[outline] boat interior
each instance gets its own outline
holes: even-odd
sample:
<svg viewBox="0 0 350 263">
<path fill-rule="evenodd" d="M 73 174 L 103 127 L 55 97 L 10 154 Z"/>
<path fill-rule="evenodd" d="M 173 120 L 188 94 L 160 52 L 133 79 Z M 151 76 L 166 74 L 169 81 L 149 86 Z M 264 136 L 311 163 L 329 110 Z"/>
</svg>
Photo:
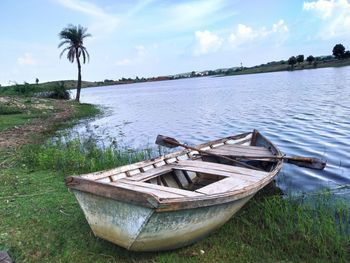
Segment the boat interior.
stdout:
<svg viewBox="0 0 350 263">
<path fill-rule="evenodd" d="M 167 155 L 160 159 L 127 166 L 108 171 L 98 174 L 91 178 L 97 181 L 106 183 L 136 191 L 150 193 L 161 198 L 167 198 L 190 197 L 201 195 L 212 195 L 223 193 L 229 191 L 241 190 L 249 186 L 258 184 L 273 172 L 279 162 L 271 158 L 279 154 L 278 150 L 268 141 L 257 132 L 244 134 L 241 136 L 230 138 L 230 137 L 206 144 L 200 145 L 200 150 L 229 157 L 249 165 L 249 168 L 216 156 L 199 154 L 196 150 L 186 150 L 173 154 Z M 92 175 L 86 175 L 87 178 Z"/>
</svg>

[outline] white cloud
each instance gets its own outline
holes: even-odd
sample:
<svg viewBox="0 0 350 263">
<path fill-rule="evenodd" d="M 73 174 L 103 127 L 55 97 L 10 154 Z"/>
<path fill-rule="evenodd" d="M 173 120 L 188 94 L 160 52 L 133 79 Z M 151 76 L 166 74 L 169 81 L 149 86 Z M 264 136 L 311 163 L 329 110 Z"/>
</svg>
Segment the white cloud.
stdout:
<svg viewBox="0 0 350 263">
<path fill-rule="evenodd" d="M 242 24 L 238 24 L 235 31 L 231 33 L 228 39 L 229 42 L 232 47 L 237 47 L 245 43 L 251 42 L 254 40 L 261 39 L 274 36 L 277 43 L 281 42 L 281 39 L 285 39 L 289 31 L 287 26 L 284 21 L 285 20 L 280 19 L 276 24 L 273 24 L 270 30 L 268 30 L 264 27 L 263 27 L 259 29 L 254 29 L 246 25 Z"/>
<path fill-rule="evenodd" d="M 270 27 L 272 28 L 268 30 L 264 27 L 257 29 L 253 29 L 253 28 L 243 24 L 238 24 L 236 28 L 227 38 L 223 38 L 207 30 L 203 31 L 196 31 L 195 36 L 197 44 L 195 51 L 195 55 L 206 54 L 212 52 L 218 51 L 227 42 L 230 46 L 234 48 L 246 43 L 252 42 L 256 40 L 260 40 L 267 39 L 274 41 L 277 45 L 284 41 L 288 36 L 288 27 L 282 19 Z"/>
<path fill-rule="evenodd" d="M 333 11 L 335 3 L 335 1 L 331 0 L 332 1 L 324 0 L 317 0 L 319 1 L 311 2 L 304 2 L 303 5 L 303 9 L 306 10 L 317 10 L 322 17 L 323 19 L 327 19 L 327 18 L 332 16 Z"/>
<path fill-rule="evenodd" d="M 324 0 L 317 0 L 319 1 L 304 2 L 303 6 L 303 10 L 313 12 L 317 14 L 324 23 L 322 23 L 321 30 L 318 34 L 318 37 L 326 39 L 334 37 L 347 35 L 350 36 L 350 30 L 349 32 L 350 24 L 350 3 L 346 0 L 332 0 L 328 1 Z"/>
<path fill-rule="evenodd" d="M 30 53 L 25 53 L 24 56 L 17 58 L 17 63 L 20 65 L 37 65 L 37 60 L 35 59 L 34 58 L 32 54 Z"/>
<path fill-rule="evenodd" d="M 204 54 L 217 51 L 221 46 L 222 45 L 224 40 L 223 39 L 207 30 L 203 31 L 197 31 L 195 32 L 195 36 L 198 45 L 195 51 L 195 54 L 199 55 L 200 54 Z"/>
<path fill-rule="evenodd" d="M 118 17 L 114 15 L 110 14 L 106 12 L 101 8 L 91 3 L 81 0 L 56 0 L 58 3 L 67 8 L 84 14 L 88 16 L 93 20 L 91 26 L 90 24 L 89 30 L 96 36 L 107 34 L 112 32 L 116 29 L 120 22 Z"/>
<path fill-rule="evenodd" d="M 280 19 L 282 20 L 280 20 L 275 24 L 273 24 L 272 28 L 272 32 L 277 33 L 287 33 L 289 31 L 287 26 L 284 22 L 284 20 Z"/>
<path fill-rule="evenodd" d="M 259 32 L 254 31 L 252 28 L 247 26 L 243 24 L 238 24 L 236 31 L 230 34 L 229 39 L 229 43 L 234 47 L 238 46 L 246 42 L 252 41 L 254 39 L 259 36 Z"/>
</svg>

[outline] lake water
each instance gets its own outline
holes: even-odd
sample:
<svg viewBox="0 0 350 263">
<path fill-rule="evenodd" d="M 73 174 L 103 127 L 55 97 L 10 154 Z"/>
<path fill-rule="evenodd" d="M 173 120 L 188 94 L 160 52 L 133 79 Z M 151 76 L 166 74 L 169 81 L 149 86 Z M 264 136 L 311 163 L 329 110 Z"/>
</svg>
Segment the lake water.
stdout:
<svg viewBox="0 0 350 263">
<path fill-rule="evenodd" d="M 289 72 L 283 72 L 225 77 L 208 77 L 92 88 L 82 90 L 81 102 L 101 105 L 107 108 L 107 114 L 84 125 L 79 125 L 74 128 L 79 134 L 94 133 L 101 142 L 108 143 L 115 139 L 119 144 L 134 148 L 143 148 L 152 146 L 157 135 L 162 134 L 174 137 L 189 144 L 195 144 L 230 135 L 257 129 L 266 136 L 286 154 L 312 156 L 326 159 L 328 163 L 325 171 L 315 171 L 286 164 L 277 179 L 278 185 L 285 191 L 309 191 L 324 187 L 333 188 L 350 183 L 350 67 L 343 67 Z M 350 191 L 346 190 L 345 195 L 350 196 Z"/>
</svg>

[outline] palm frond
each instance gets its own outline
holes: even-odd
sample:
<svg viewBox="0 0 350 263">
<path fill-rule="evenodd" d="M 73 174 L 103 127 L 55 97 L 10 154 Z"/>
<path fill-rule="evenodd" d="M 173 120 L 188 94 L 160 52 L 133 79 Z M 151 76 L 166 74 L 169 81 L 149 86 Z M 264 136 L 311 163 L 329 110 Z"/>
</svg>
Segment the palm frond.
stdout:
<svg viewBox="0 0 350 263">
<path fill-rule="evenodd" d="M 81 48 L 81 53 L 83 56 L 83 62 L 85 65 L 86 59 L 86 57 L 89 62 L 90 58 L 89 54 L 87 50 L 83 45 Z"/>
<path fill-rule="evenodd" d="M 82 48 L 81 51 L 80 51 L 83 57 L 83 62 L 85 65 L 86 59 L 86 54 L 84 50 Z"/>
<path fill-rule="evenodd" d="M 84 46 L 84 48 L 85 52 L 87 56 L 88 62 L 90 61 L 90 56 L 88 52 Z"/>
<path fill-rule="evenodd" d="M 60 54 L 60 59 L 62 56 L 65 52 L 66 51 L 70 49 L 72 47 L 68 47 L 64 48 Z"/>
<path fill-rule="evenodd" d="M 67 59 L 71 62 L 73 63 L 75 58 L 76 53 L 74 48 L 71 48 L 67 54 Z"/>
<path fill-rule="evenodd" d="M 59 43 L 58 48 L 60 48 L 63 46 L 67 45 L 63 50 L 60 55 L 60 59 L 67 50 L 67 59 L 71 62 L 73 63 L 75 59 L 80 57 L 81 55 L 83 58 L 83 63 L 85 63 L 87 59 L 90 60 L 90 57 L 86 47 L 83 46 L 83 40 L 88 37 L 91 37 L 91 34 L 87 33 L 87 28 L 84 27 L 80 25 L 76 26 L 70 24 L 59 33 L 59 37 L 62 41 Z"/>
<path fill-rule="evenodd" d="M 66 44 L 71 44 L 71 41 L 69 40 L 66 40 L 62 41 L 60 44 L 59 42 L 58 48 L 59 48 Z"/>
</svg>

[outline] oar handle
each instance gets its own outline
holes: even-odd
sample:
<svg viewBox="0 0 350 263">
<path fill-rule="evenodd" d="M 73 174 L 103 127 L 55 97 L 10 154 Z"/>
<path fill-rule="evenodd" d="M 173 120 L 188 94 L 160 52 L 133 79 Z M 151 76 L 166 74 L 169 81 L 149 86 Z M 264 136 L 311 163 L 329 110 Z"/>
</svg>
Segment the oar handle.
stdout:
<svg viewBox="0 0 350 263">
<path fill-rule="evenodd" d="M 316 161 L 322 161 L 316 158 L 309 157 L 297 156 L 285 156 L 284 159 L 289 160 L 303 162 L 314 163 Z"/>
<path fill-rule="evenodd" d="M 319 170 L 323 170 L 326 166 L 326 161 L 316 158 L 311 157 L 295 156 L 272 156 L 274 155 L 266 156 L 254 156 L 236 155 L 232 155 L 233 158 L 246 159 L 255 159 L 259 160 L 263 159 L 278 160 L 282 160 L 288 163 L 296 165 L 302 167 Z"/>
</svg>

